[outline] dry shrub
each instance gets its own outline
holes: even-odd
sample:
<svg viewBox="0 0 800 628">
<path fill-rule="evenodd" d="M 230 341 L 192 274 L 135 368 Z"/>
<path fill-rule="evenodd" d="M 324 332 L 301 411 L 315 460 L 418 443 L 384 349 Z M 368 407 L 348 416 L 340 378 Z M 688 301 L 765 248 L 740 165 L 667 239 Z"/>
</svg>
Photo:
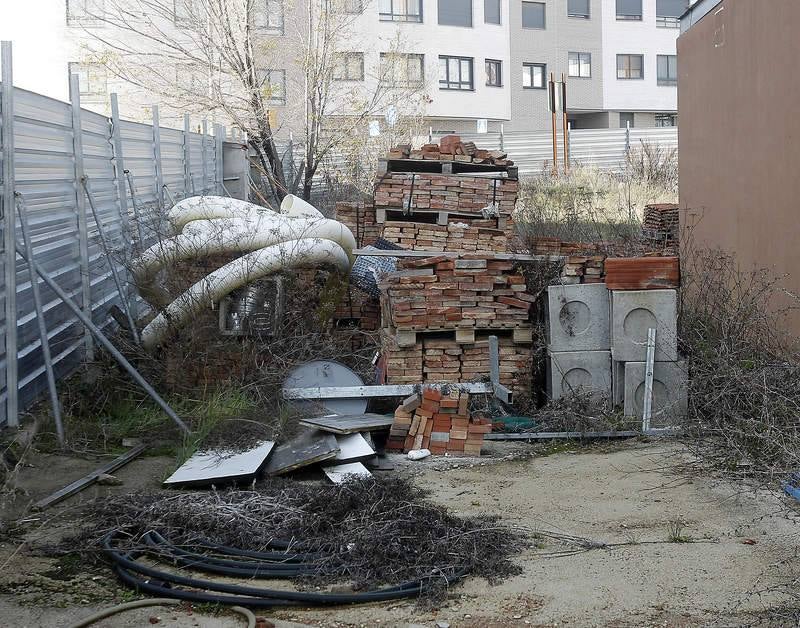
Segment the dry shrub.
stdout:
<svg viewBox="0 0 800 628">
<path fill-rule="evenodd" d="M 797 418 L 800 414 L 800 363 L 790 336 L 784 333 L 786 317 L 800 306 L 798 298 L 781 287 L 784 279 L 765 269 L 746 270 L 739 267 L 733 254 L 711 251 L 688 251 L 683 257 L 683 285 L 680 318 L 680 344 L 689 361 L 689 412 L 685 426 L 701 459 L 719 469 L 772 486 L 791 472 L 800 468 L 800 432 Z"/>
<path fill-rule="evenodd" d="M 652 143 L 641 140 L 639 146 L 628 151 L 626 158 L 626 175 L 636 180 L 658 187 L 675 192 L 678 190 L 678 148 L 669 148 L 657 143 Z"/>
</svg>

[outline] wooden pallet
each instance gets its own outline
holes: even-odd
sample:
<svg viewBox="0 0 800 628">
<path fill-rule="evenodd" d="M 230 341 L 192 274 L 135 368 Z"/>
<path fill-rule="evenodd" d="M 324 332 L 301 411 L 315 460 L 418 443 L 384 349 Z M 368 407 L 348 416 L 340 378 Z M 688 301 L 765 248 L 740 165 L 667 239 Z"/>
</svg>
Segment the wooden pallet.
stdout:
<svg viewBox="0 0 800 628">
<path fill-rule="evenodd" d="M 458 175 L 459 174 L 471 175 L 480 174 L 498 174 L 503 173 L 508 179 L 518 179 L 518 168 L 514 166 L 500 166 L 493 164 L 485 164 L 462 161 L 437 160 L 391 159 L 381 159 L 378 163 L 377 174 L 379 176 L 389 173 L 425 173 Z"/>
<path fill-rule="evenodd" d="M 394 330 L 393 335 L 399 348 L 412 347 L 417 344 L 417 334 L 453 335 L 456 343 L 469 345 L 487 339 L 491 335 L 505 335 L 510 333 L 514 344 L 530 344 L 533 340 L 533 330 L 531 326 L 521 326 L 511 323 L 499 327 L 461 328 L 430 328 L 411 330 Z"/>
<path fill-rule="evenodd" d="M 436 216 L 436 225 L 447 226 L 453 217 L 452 222 L 458 222 L 458 218 L 466 218 L 478 220 L 496 220 L 496 229 L 503 231 L 507 228 L 508 216 L 504 213 L 492 218 L 487 218 L 480 212 L 460 210 L 446 210 L 423 208 L 412 208 L 409 214 L 403 208 L 377 207 L 375 210 L 376 224 L 383 224 L 387 221 L 410 222 L 427 222 L 427 220 L 420 220 L 420 217 L 425 218 Z"/>
</svg>

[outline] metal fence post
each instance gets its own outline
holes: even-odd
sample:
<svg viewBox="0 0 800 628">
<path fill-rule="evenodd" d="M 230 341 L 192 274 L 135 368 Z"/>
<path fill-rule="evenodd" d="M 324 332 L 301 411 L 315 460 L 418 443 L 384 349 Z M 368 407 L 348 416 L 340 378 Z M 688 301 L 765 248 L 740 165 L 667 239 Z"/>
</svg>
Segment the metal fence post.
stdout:
<svg viewBox="0 0 800 628">
<path fill-rule="evenodd" d="M 3 215 L 4 272 L 5 288 L 5 326 L 6 382 L 7 396 L 5 410 L 5 419 L 11 428 L 19 425 L 18 408 L 18 355 L 16 287 L 16 223 L 15 218 L 14 121 L 12 55 L 12 43 L 4 40 L 0 48 L 0 57 L 2 88 L 0 95 L 0 111 L 2 115 L 2 133 L 3 169 L 2 173 L 3 189 L 2 205 Z"/>
<path fill-rule="evenodd" d="M 222 197 L 224 194 L 223 167 L 223 153 L 224 127 L 218 123 L 215 127 L 215 183 L 216 193 Z"/>
<path fill-rule="evenodd" d="M 190 144 L 191 138 L 190 117 L 188 113 L 184 115 L 183 146 L 184 172 L 184 198 L 194 195 L 191 171 L 191 155 Z"/>
<path fill-rule="evenodd" d="M 160 126 L 159 119 L 159 110 L 158 105 L 152 105 L 152 122 L 153 146 L 155 173 L 156 187 L 156 197 L 160 209 L 164 209 L 165 206 L 163 192 L 163 174 L 161 158 Z"/>
<path fill-rule="evenodd" d="M 630 122 L 626 120 L 625 137 L 625 152 L 626 156 L 629 153 L 630 149 Z"/>
<path fill-rule="evenodd" d="M 201 150 L 202 172 L 203 180 L 201 188 L 201 195 L 205 195 L 208 187 L 208 175 L 207 152 L 208 130 L 208 123 L 206 119 L 202 119 L 202 131 L 201 140 L 202 138 Z"/>
<path fill-rule="evenodd" d="M 76 206 L 81 279 L 82 309 L 88 318 L 92 319 L 91 288 L 89 270 L 88 224 L 86 212 L 86 204 L 81 182 L 84 176 L 81 114 L 79 78 L 77 74 L 70 74 L 69 85 L 72 120 L 74 171 L 74 183 Z M 94 342 L 91 334 L 85 329 L 84 338 L 86 350 L 86 358 L 91 362 L 94 358 Z"/>
<path fill-rule="evenodd" d="M 111 136 L 113 152 L 114 181 L 117 189 L 118 199 L 118 206 L 120 219 L 126 234 L 130 235 L 130 230 L 127 195 L 124 170 L 124 164 L 118 101 L 118 97 L 115 92 L 110 95 L 111 101 Z"/>
<path fill-rule="evenodd" d="M 504 125 L 502 122 L 500 125 L 499 149 L 502 151 L 504 150 Z"/>
</svg>

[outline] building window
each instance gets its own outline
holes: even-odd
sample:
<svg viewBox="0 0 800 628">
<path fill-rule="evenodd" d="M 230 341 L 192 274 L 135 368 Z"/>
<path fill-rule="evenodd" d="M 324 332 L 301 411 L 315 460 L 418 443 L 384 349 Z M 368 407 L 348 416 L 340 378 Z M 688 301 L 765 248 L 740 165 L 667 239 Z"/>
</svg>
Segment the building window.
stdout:
<svg viewBox="0 0 800 628">
<path fill-rule="evenodd" d="M 92 63 L 69 62 L 68 66 L 70 74 L 78 74 L 79 92 L 81 98 L 89 100 L 95 100 L 104 98 L 108 94 L 106 69 L 102 64 Z"/>
<path fill-rule="evenodd" d="M 616 0 L 616 20 L 625 20 L 642 21 L 642 0 Z"/>
<path fill-rule="evenodd" d="M 266 69 L 259 71 L 262 95 L 270 106 L 281 106 L 286 104 L 286 71 L 281 69 L 277 70 L 271 69 Z"/>
<path fill-rule="evenodd" d="M 689 0 L 656 0 L 656 25 L 661 28 L 680 28 L 680 16 L 686 11 L 689 5 Z"/>
<path fill-rule="evenodd" d="M 501 24 L 501 0 L 484 0 L 484 22 L 488 24 Z"/>
<path fill-rule="evenodd" d="M 570 77 L 591 78 L 591 53 L 581 52 L 568 52 L 568 74 Z"/>
<path fill-rule="evenodd" d="M 660 114 L 655 114 L 655 126 L 663 128 L 673 127 L 677 127 L 677 114 L 664 113 Z"/>
<path fill-rule="evenodd" d="M 384 21 L 415 22 L 420 23 L 423 21 L 422 12 L 422 0 L 379 0 L 379 20 Z"/>
<path fill-rule="evenodd" d="M 657 55 L 657 84 L 660 86 L 676 86 L 678 78 L 677 73 L 677 55 Z"/>
<path fill-rule="evenodd" d="M 634 128 L 634 112 L 619 112 L 619 120 L 620 128 Z"/>
<path fill-rule="evenodd" d="M 363 0 L 344 0 L 343 7 L 343 12 L 346 14 L 361 14 L 364 9 Z"/>
<path fill-rule="evenodd" d="M 381 75 L 381 82 L 387 85 L 395 87 L 416 87 L 424 85 L 424 55 L 420 54 L 380 53 L 380 59 L 381 67 L 380 71 Z"/>
<path fill-rule="evenodd" d="M 284 32 L 284 5 L 283 0 L 257 0 L 253 6 L 252 22 L 253 28 L 265 33 L 282 35 Z"/>
<path fill-rule="evenodd" d="M 67 0 L 66 5 L 66 17 L 68 25 L 88 25 L 100 23 L 105 19 L 105 4 L 104 0 Z"/>
<path fill-rule="evenodd" d="M 465 27 L 472 27 L 473 23 L 472 18 L 472 0 L 438 0 L 438 24 Z"/>
<path fill-rule="evenodd" d="M 568 0 L 567 7 L 568 17 L 588 19 L 590 18 L 590 0 Z"/>
<path fill-rule="evenodd" d="M 335 53 L 333 72 L 333 80 L 338 81 L 364 81 L 364 54 L 360 52 L 346 52 L 344 53 Z"/>
<path fill-rule="evenodd" d="M 522 1 L 522 28 L 543 29 L 546 27 L 546 5 L 542 2 L 536 2 Z"/>
<path fill-rule="evenodd" d="M 523 74 L 522 78 L 523 88 L 528 89 L 546 89 L 546 64 L 523 63 Z"/>
<path fill-rule="evenodd" d="M 617 54 L 617 79 L 644 79 L 643 66 L 643 55 L 629 54 Z"/>
<path fill-rule="evenodd" d="M 474 88 L 473 79 L 473 58 L 446 56 L 439 56 L 439 88 L 445 90 L 471 90 Z"/>
<path fill-rule="evenodd" d="M 502 62 L 499 60 L 485 59 L 486 82 L 486 86 L 502 87 Z"/>
</svg>

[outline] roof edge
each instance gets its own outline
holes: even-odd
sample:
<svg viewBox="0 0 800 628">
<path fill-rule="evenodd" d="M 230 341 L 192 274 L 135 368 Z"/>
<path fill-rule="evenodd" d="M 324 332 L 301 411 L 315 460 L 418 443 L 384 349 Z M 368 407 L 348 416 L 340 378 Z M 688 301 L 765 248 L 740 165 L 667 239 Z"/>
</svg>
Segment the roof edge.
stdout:
<svg viewBox="0 0 800 628">
<path fill-rule="evenodd" d="M 696 23 L 722 3 L 724 0 L 698 0 L 680 17 L 680 29 L 682 34 L 688 30 Z"/>
</svg>

